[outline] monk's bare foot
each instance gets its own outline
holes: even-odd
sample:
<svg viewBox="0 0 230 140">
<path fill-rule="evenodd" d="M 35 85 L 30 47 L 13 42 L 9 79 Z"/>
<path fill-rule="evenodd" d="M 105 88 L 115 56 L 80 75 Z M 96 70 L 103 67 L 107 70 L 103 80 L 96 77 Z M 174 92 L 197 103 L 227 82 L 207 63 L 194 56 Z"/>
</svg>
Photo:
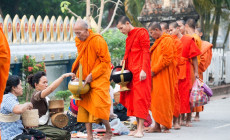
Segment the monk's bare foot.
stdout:
<svg viewBox="0 0 230 140">
<path fill-rule="evenodd" d="M 93 140 L 93 136 L 87 136 L 87 140 Z"/>
<path fill-rule="evenodd" d="M 137 132 L 137 130 L 133 131 L 129 131 L 131 132 L 127 135 L 130 136 L 134 136 Z"/>
<path fill-rule="evenodd" d="M 111 140 L 113 135 L 112 132 L 113 131 L 109 132 L 106 132 L 105 136 L 104 136 L 99 140 Z"/>
<path fill-rule="evenodd" d="M 150 128 L 147 132 L 146 130 L 146 133 L 161 133 L 161 128 L 159 127 L 160 128 L 154 127 Z"/>
<path fill-rule="evenodd" d="M 137 133 L 133 136 L 137 138 L 142 138 L 144 136 L 143 132 L 139 131 L 137 131 Z"/>
<path fill-rule="evenodd" d="M 195 116 L 194 121 L 200 121 L 199 118 L 200 117 Z"/>
<path fill-rule="evenodd" d="M 192 127 L 191 122 L 189 121 L 186 122 L 186 127 Z"/>
<path fill-rule="evenodd" d="M 179 130 L 181 128 L 179 124 L 177 123 L 174 124 L 174 129 L 177 130 Z"/>
<path fill-rule="evenodd" d="M 147 131 L 152 128 L 150 127 L 145 127 L 144 130 L 145 133 Z"/>
<path fill-rule="evenodd" d="M 181 126 L 186 126 L 185 120 L 184 122 L 182 119 L 181 124 Z"/>
<path fill-rule="evenodd" d="M 166 129 L 166 127 L 162 125 L 161 124 L 161 129 Z"/>
<path fill-rule="evenodd" d="M 169 129 L 165 129 L 164 128 L 163 133 L 171 133 Z"/>
</svg>

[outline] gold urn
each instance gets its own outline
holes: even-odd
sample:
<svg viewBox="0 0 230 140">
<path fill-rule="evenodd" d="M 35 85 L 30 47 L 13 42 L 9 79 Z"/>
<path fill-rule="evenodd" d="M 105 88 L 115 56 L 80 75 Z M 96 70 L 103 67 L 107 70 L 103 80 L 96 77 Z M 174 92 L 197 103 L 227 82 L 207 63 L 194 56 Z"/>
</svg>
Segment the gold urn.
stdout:
<svg viewBox="0 0 230 140">
<path fill-rule="evenodd" d="M 89 92 L 90 88 L 90 85 L 88 84 L 87 83 L 84 87 L 84 83 L 85 83 L 82 79 L 82 66 L 83 65 L 79 64 L 79 79 L 77 78 L 73 80 L 70 81 L 68 85 L 68 88 L 73 95 L 70 98 L 77 100 L 81 100 L 83 99 L 79 96 L 82 94 L 85 94 Z"/>
</svg>

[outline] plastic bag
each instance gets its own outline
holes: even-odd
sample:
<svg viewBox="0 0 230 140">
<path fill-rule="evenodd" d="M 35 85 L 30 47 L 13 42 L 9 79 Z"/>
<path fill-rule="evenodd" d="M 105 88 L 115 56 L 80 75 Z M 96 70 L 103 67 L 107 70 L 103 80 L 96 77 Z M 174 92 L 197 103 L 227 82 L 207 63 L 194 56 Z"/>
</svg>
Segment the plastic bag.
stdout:
<svg viewBox="0 0 230 140">
<path fill-rule="evenodd" d="M 200 84 L 203 89 L 203 90 L 206 94 L 207 96 L 211 97 L 213 94 L 212 89 L 208 86 L 200 79 L 199 80 Z"/>
<path fill-rule="evenodd" d="M 203 105 L 207 104 L 208 100 L 208 98 L 205 92 L 204 91 L 204 90 L 201 86 L 201 82 L 197 79 L 196 79 L 193 85 L 190 95 L 190 102 L 192 107 L 202 106 Z"/>
<path fill-rule="evenodd" d="M 119 118 L 112 120 L 110 123 L 111 128 L 115 130 L 112 132 L 115 134 L 124 135 L 128 135 L 129 133 L 129 129 L 121 122 Z"/>
</svg>

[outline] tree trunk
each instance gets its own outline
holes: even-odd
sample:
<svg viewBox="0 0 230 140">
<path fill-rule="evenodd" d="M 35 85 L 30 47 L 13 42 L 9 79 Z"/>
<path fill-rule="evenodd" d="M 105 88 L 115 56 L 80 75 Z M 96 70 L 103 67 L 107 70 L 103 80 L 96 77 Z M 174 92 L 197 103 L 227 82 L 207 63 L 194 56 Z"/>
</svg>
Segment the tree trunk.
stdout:
<svg viewBox="0 0 230 140">
<path fill-rule="evenodd" d="M 121 0 L 118 0 L 116 3 L 116 5 L 114 9 L 113 15 L 108 25 L 101 33 L 102 34 L 106 32 L 110 27 L 112 24 L 114 20 L 114 18 L 116 14 L 116 12 L 120 3 Z"/>
<path fill-rule="evenodd" d="M 223 50 L 224 50 L 226 45 L 225 44 L 227 41 L 229 35 L 230 29 L 230 25 L 229 23 L 226 35 L 224 41 L 223 46 Z"/>
<path fill-rule="evenodd" d="M 99 15 L 98 24 L 97 33 L 100 33 L 102 20 L 103 15 L 104 5 L 104 3 L 105 5 L 104 0 L 101 0 L 100 12 Z"/>
<path fill-rule="evenodd" d="M 217 39 L 219 27 L 221 14 L 221 2 L 217 3 L 217 6 L 215 10 L 216 16 L 214 28 L 213 36 L 212 45 L 213 43 L 213 48 L 217 47 L 216 46 Z"/>
<path fill-rule="evenodd" d="M 86 18 L 88 23 L 89 29 L 91 26 L 90 23 L 91 25 L 90 18 L 90 0 L 86 0 Z"/>
</svg>

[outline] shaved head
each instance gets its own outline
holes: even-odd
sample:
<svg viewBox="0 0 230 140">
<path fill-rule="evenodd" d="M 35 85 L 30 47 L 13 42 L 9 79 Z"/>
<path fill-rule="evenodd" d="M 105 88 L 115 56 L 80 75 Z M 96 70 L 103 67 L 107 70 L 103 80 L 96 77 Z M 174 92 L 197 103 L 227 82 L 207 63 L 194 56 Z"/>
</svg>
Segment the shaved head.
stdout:
<svg viewBox="0 0 230 140">
<path fill-rule="evenodd" d="M 195 20 L 190 18 L 190 19 L 187 20 L 186 23 L 190 28 L 195 29 L 196 25 L 196 21 Z"/>
<path fill-rule="evenodd" d="M 179 26 L 177 22 L 173 22 L 168 25 L 174 27 L 172 28 L 177 28 Z"/>
<path fill-rule="evenodd" d="M 162 29 L 159 23 L 157 22 L 153 22 L 149 25 L 149 29 L 153 30 L 158 29 L 161 31 L 162 31 Z"/>
<path fill-rule="evenodd" d="M 87 22 L 81 19 L 79 20 L 77 20 L 74 26 L 78 26 L 84 29 L 88 29 L 88 25 Z"/>
<path fill-rule="evenodd" d="M 196 28 L 195 31 L 196 34 L 201 37 L 203 36 L 203 32 L 201 28 Z"/>
<path fill-rule="evenodd" d="M 123 16 L 119 17 L 118 23 L 121 22 L 119 23 L 126 24 L 126 22 L 127 22 L 131 23 L 129 18 L 126 16 Z"/>
<path fill-rule="evenodd" d="M 185 25 L 185 21 L 183 20 L 179 20 L 175 21 L 179 24 L 180 22 L 181 24 Z M 179 22 L 179 23 L 178 23 L 178 22 Z"/>
<path fill-rule="evenodd" d="M 180 28 L 178 24 L 176 23 L 178 22 L 173 22 L 169 24 L 169 32 L 171 35 L 175 35 L 179 38 L 181 38 L 182 34 L 180 32 Z"/>
<path fill-rule="evenodd" d="M 76 35 L 76 36 L 79 40 L 84 41 L 88 38 L 89 35 L 88 26 L 87 22 L 83 20 L 77 20 L 75 24 L 74 23 L 74 27 L 73 30 Z"/>
<path fill-rule="evenodd" d="M 117 26 L 117 27 L 120 31 L 122 33 L 126 35 L 128 35 L 129 32 L 133 29 L 135 28 L 132 26 L 130 21 L 128 17 L 126 16 L 121 16 L 118 21 Z"/>
<path fill-rule="evenodd" d="M 148 29 L 150 34 L 152 37 L 153 38 L 156 40 L 157 39 L 161 37 L 163 33 L 160 25 L 158 22 L 154 22 L 150 24 Z"/>
<path fill-rule="evenodd" d="M 196 28 L 196 32 L 197 30 L 200 34 L 201 33 L 203 32 L 201 28 Z"/>
</svg>

